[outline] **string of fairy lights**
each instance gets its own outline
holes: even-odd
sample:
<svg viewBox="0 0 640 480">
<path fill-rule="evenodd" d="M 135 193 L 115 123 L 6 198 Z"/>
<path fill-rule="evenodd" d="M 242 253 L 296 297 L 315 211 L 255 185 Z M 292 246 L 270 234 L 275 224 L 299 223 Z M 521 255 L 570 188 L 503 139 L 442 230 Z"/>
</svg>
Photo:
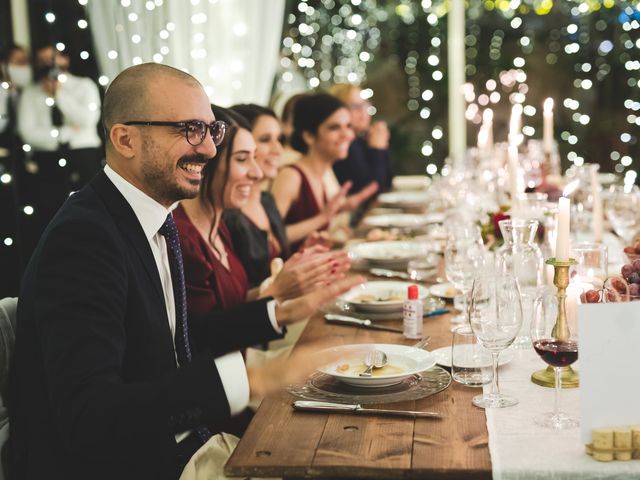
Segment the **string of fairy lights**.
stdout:
<svg viewBox="0 0 640 480">
<path fill-rule="evenodd" d="M 557 124 L 556 133 L 566 165 L 579 166 L 586 162 L 606 163 L 607 159 L 591 157 L 595 132 L 605 126 L 616 129 L 605 141 L 609 163 L 603 170 L 613 170 L 631 181 L 636 181 L 640 146 L 640 0 L 467 0 L 465 46 L 467 84 L 465 88 L 466 118 L 472 126 L 481 124 L 483 110 L 489 107 L 506 113 L 514 103 L 522 103 L 524 116 L 522 134 L 529 138 L 541 137 L 541 102 L 536 103 L 545 92 L 535 92 L 532 84 L 537 72 L 545 67 L 552 88 L 555 74 L 571 75 L 570 82 L 561 89 L 555 103 L 569 121 Z M 443 173 L 447 136 L 446 107 L 447 103 L 446 58 L 448 0 L 391 0 L 383 3 L 372 0 L 299 0 L 286 12 L 276 91 L 294 90 L 296 78 L 302 77 L 305 89 L 325 88 L 335 83 L 365 83 L 390 58 L 398 58 L 406 80 L 404 109 L 407 117 L 420 122 L 418 141 L 406 141 L 412 155 L 421 155 L 427 174 Z M 167 0 L 119 0 L 123 9 L 140 4 L 140 13 L 162 7 Z M 132 62 L 161 61 L 170 53 L 166 46 L 149 58 L 135 57 Z M 73 50 L 81 62 L 91 62 L 95 53 L 89 47 Z M 80 32 L 92 27 L 81 8 L 75 24 Z M 170 18 L 158 34 L 164 41 L 171 35 L 174 25 Z M 362 95 L 375 101 L 386 93 L 365 87 Z M 54 11 L 44 11 L 45 23 L 54 26 L 58 20 Z M 133 52 L 142 40 L 138 34 L 127 39 Z M 8 172 L 0 172 L 0 184 L 10 184 L 13 180 Z M 59 51 L 72 51 L 60 38 L 53 42 Z M 102 86 L 108 85 L 109 77 L 103 73 L 95 79 Z M 138 13 L 129 10 L 126 21 L 135 22 Z M 120 54 L 114 50 L 106 52 L 111 60 Z M 30 206 L 20 206 L 26 216 L 32 211 Z M 222 74 L 212 66 L 208 72 L 213 76 Z M 611 103 L 603 110 L 602 94 Z M 193 25 L 202 23 L 201 18 L 191 18 Z M 83 8 L 90 0 L 76 0 Z M 7 236 L 3 243 L 9 246 L 13 240 Z M 544 58 L 544 65 L 535 64 L 537 58 Z M 27 153 L 31 146 L 24 144 L 22 149 Z M 68 34 L 52 28 L 52 33 Z M 190 53 L 198 56 L 197 48 Z"/>
<path fill-rule="evenodd" d="M 523 104 L 525 119 L 523 135 L 535 138 L 540 108 L 528 102 L 528 58 L 537 49 L 547 48 L 545 60 L 548 65 L 556 65 L 564 56 L 572 59 L 575 76 L 569 94 L 558 103 L 570 113 L 572 125 L 559 132 L 559 140 L 565 143 L 566 159 L 578 167 L 587 160 L 577 147 L 584 140 L 594 116 L 592 89 L 622 67 L 626 78 L 622 87 L 627 93 L 622 105 L 616 105 L 619 112 L 625 112 L 625 121 L 609 154 L 613 170 L 620 174 L 633 166 L 632 152 L 638 149 L 638 128 L 640 124 L 640 2 L 605 0 L 468 0 L 465 46 L 467 85 L 465 96 L 468 103 L 466 117 L 473 124 L 480 125 L 482 109 L 505 102 Z M 391 38 L 399 29 L 420 26 L 422 32 L 410 31 L 403 53 L 407 95 L 406 108 L 427 122 L 429 138 L 423 140 L 419 150 L 428 161 L 427 174 L 436 173 L 444 155 L 446 142 L 446 121 L 435 106 L 446 100 L 446 20 L 448 2 L 441 0 L 422 0 L 420 4 L 404 0 L 377 3 L 373 0 L 322 0 L 320 6 L 314 7 L 305 0 L 300 0 L 287 15 L 282 43 L 278 88 L 287 91 L 297 72 L 301 72 L 308 88 L 325 87 L 334 83 L 363 83 L 377 57 L 395 53 L 391 47 L 381 52 L 381 44 L 395 45 Z M 553 11 L 565 17 L 565 24 L 542 30 L 548 38 L 540 38 L 540 29 L 527 27 L 537 19 L 548 16 Z M 507 59 L 504 50 L 506 32 L 512 38 L 515 31 L 520 37 L 516 40 L 520 50 Z M 485 17 L 489 16 L 501 18 L 504 27 L 494 29 L 487 35 Z M 163 0 L 145 2 L 147 11 L 163 6 Z M 48 11 L 43 14 L 49 25 L 56 22 L 55 12 Z M 481 41 L 488 36 L 488 57 L 483 59 Z M 84 30 L 90 26 L 86 18 L 78 18 L 77 27 Z M 169 37 L 173 23 L 169 22 L 160 34 L 162 38 Z M 87 49 L 77 53 L 82 61 L 88 60 L 91 54 Z M 104 87 L 110 80 L 105 74 L 96 79 Z M 67 45 L 60 41 L 54 43 L 59 51 L 65 51 Z M 376 93 L 371 89 L 366 89 L 363 96 L 370 98 Z M 132 46 L 140 42 L 139 36 L 133 35 L 130 40 Z M 162 61 L 162 51 L 148 60 Z M 122 8 L 131 6 L 131 0 L 121 0 Z M 600 37 L 595 52 L 593 47 L 595 35 Z M 108 51 L 109 58 L 117 57 L 118 51 Z M 143 59 L 136 56 L 131 63 L 140 63 Z M 85 6 L 89 0 L 77 0 L 80 5 Z M 5 174 L 0 181 L 6 183 L 9 179 Z"/>
<path fill-rule="evenodd" d="M 522 103 L 524 116 L 523 135 L 532 138 L 541 136 L 541 106 L 532 102 L 545 92 L 533 92 L 531 78 L 540 66 L 534 62 L 542 56 L 547 71 L 565 69 L 573 75 L 556 100 L 568 120 L 556 132 L 567 165 L 579 166 L 586 162 L 605 162 L 589 155 L 589 143 L 594 127 L 602 122 L 613 123 L 617 129 L 607 153 L 612 164 L 603 167 L 634 180 L 637 175 L 634 157 L 639 158 L 640 94 L 640 3 L 636 1 L 588 0 L 467 0 L 465 41 L 467 118 L 471 124 L 479 125 L 482 120 L 482 110 L 488 107 L 507 110 L 515 103 Z M 281 73 L 277 83 L 283 91 L 290 87 L 296 71 L 302 71 L 308 88 L 327 87 L 334 83 L 366 83 L 380 65 L 383 52 L 404 56 L 404 72 L 407 78 L 406 109 L 423 120 L 422 139 L 416 148 L 425 160 L 427 173 L 434 174 L 441 170 L 446 151 L 446 117 L 441 106 L 446 104 L 446 18 L 449 2 L 436 0 L 380 2 L 369 0 L 322 0 L 322 8 L 314 8 L 305 0 L 301 0 L 288 16 L 281 51 Z M 609 105 L 612 118 L 602 118 L 598 98 L 603 89 L 615 89 L 617 104 Z M 369 98 L 385 94 L 368 88 L 364 93 Z M 399 29 L 406 31 L 401 44 L 397 39 Z M 607 91 L 607 101 L 614 95 Z M 554 83 L 553 74 L 548 82 Z"/>
</svg>

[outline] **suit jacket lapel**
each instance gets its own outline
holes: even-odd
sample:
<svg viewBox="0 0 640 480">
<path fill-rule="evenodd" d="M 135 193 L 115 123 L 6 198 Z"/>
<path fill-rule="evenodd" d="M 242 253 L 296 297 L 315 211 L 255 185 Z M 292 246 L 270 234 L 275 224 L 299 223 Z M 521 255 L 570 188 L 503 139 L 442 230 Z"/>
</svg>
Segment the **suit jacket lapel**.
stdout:
<svg viewBox="0 0 640 480">
<path fill-rule="evenodd" d="M 108 178 L 105 173 L 101 171 L 93 180 L 90 184 L 103 200 L 107 208 L 116 219 L 119 227 L 124 236 L 129 240 L 144 266 L 146 271 L 150 278 L 161 301 L 164 303 L 164 296 L 158 270 L 149 243 L 139 222 L 128 202 Z"/>
</svg>

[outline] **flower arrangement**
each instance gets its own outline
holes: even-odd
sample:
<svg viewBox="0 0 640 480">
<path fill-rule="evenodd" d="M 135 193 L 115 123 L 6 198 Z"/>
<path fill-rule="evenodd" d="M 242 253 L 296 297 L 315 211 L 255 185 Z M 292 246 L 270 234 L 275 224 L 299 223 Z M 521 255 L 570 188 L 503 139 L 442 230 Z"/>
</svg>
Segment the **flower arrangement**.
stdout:
<svg viewBox="0 0 640 480">
<path fill-rule="evenodd" d="M 486 247 L 493 250 L 501 246 L 504 242 L 499 226 L 499 221 L 510 218 L 510 214 L 506 213 L 507 207 L 502 208 L 502 206 L 500 211 L 487 214 L 487 220 L 480 223 L 482 238 Z"/>
</svg>

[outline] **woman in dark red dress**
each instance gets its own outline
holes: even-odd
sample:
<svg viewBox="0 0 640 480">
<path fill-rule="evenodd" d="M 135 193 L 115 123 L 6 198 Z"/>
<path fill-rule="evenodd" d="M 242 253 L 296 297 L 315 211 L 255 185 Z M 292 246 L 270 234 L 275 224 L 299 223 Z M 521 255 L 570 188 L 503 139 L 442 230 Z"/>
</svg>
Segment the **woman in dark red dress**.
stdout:
<svg viewBox="0 0 640 480">
<path fill-rule="evenodd" d="M 352 184 L 347 181 L 338 193 L 331 198 L 327 198 L 322 180 L 324 175 L 336 161 L 346 158 L 350 145 L 354 138 L 349 111 L 343 103 L 335 97 L 322 93 L 301 97 L 294 106 L 294 129 L 291 139 L 291 146 L 303 154 L 298 161 L 283 168 L 278 174 L 272 187 L 272 192 L 279 210 L 287 226 L 286 230 L 293 252 L 314 231 L 327 229 L 332 218 L 340 211 L 350 210 L 375 193 L 377 184 L 372 185 L 347 201 L 346 195 Z"/>
<path fill-rule="evenodd" d="M 279 301 L 297 297 L 311 291 L 319 282 L 330 281 L 342 275 L 350 266 L 344 253 L 311 251 L 307 254 L 299 254 L 287 262 L 282 274 L 277 276 L 271 285 L 261 291 L 257 288 L 249 289 L 246 271 L 234 251 L 232 238 L 222 218 L 224 208 L 241 208 L 248 200 L 253 186 L 262 179 L 262 173 L 255 160 L 256 147 L 249 126 L 242 118 L 226 110 L 215 107 L 214 114 L 229 125 L 224 139 L 218 148 L 217 155 L 202 168 L 202 186 L 198 198 L 183 201 L 174 211 L 174 217 L 180 234 L 187 292 L 187 301 L 190 313 L 204 315 L 218 308 L 226 309 L 248 300 L 254 300 L 260 297 L 273 296 Z"/>
</svg>

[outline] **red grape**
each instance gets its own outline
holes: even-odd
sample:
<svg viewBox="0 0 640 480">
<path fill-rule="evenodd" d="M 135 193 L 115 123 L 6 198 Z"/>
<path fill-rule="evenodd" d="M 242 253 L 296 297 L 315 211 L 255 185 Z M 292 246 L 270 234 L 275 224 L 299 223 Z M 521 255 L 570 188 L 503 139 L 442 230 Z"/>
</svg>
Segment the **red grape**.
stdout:
<svg viewBox="0 0 640 480">
<path fill-rule="evenodd" d="M 610 279 L 610 283 L 611 285 L 617 292 L 626 294 L 628 292 L 628 288 L 626 282 L 622 279 L 618 277 L 611 277 Z"/>
<path fill-rule="evenodd" d="M 640 259 L 637 259 L 633 261 L 631 265 L 636 272 L 640 272 Z"/>
<path fill-rule="evenodd" d="M 635 283 L 629 285 L 629 295 L 633 296 L 631 297 L 636 297 L 640 295 L 640 284 Z"/>
<path fill-rule="evenodd" d="M 629 264 L 626 264 L 622 266 L 621 271 L 622 276 L 628 281 L 630 276 L 633 272 L 634 274 L 634 269 L 633 265 Z"/>
<path fill-rule="evenodd" d="M 621 302 L 622 300 L 622 296 L 616 291 L 612 289 L 608 289 L 606 293 L 608 302 Z"/>
<path fill-rule="evenodd" d="M 630 274 L 628 280 L 630 284 L 640 284 L 640 274 L 636 271 L 634 271 L 634 272 Z"/>
<path fill-rule="evenodd" d="M 607 279 L 604 285 L 606 292 L 606 297 L 609 302 L 620 302 L 628 300 L 628 294 L 629 290 L 628 283 L 622 277 L 618 276 L 614 276 Z"/>
<path fill-rule="evenodd" d="M 600 295 L 598 291 L 592 289 L 587 291 L 584 295 L 585 297 L 586 303 L 598 303 L 600 300 Z"/>
</svg>

